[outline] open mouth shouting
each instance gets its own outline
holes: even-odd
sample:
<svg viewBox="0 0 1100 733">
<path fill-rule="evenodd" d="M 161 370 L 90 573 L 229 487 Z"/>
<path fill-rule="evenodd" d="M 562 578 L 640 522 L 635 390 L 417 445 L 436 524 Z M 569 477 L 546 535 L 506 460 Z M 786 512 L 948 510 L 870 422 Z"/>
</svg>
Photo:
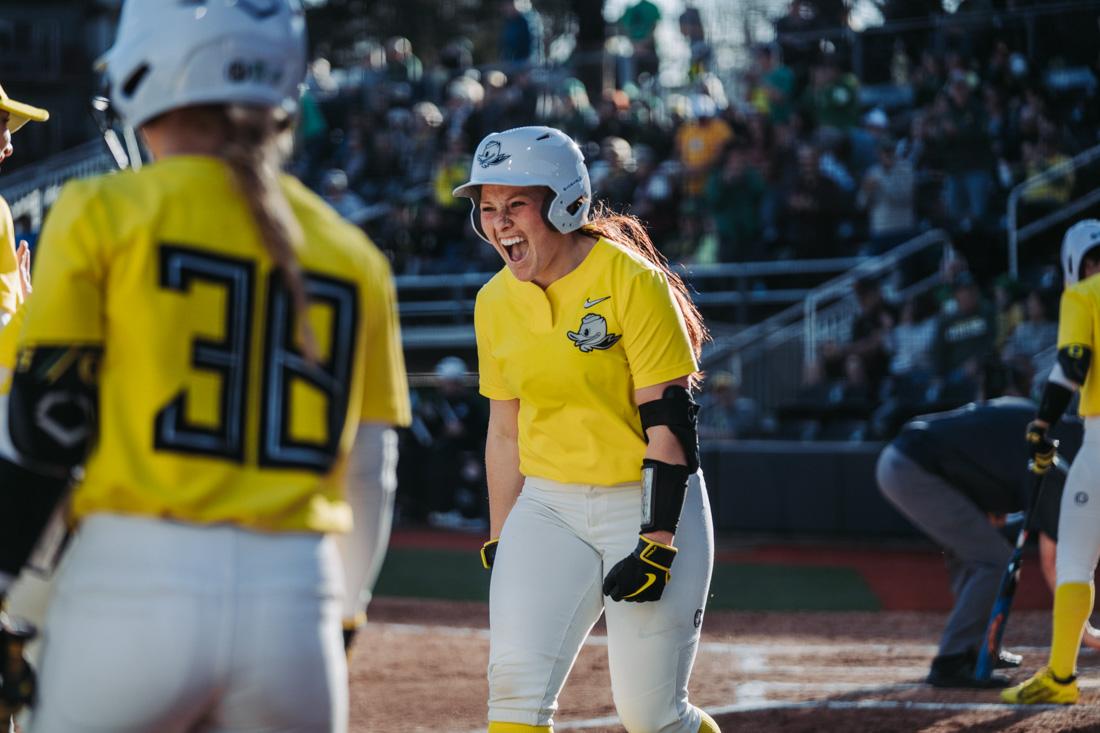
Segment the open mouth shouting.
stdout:
<svg viewBox="0 0 1100 733">
<path fill-rule="evenodd" d="M 527 240 L 522 236 L 508 236 L 498 240 L 504 251 L 505 256 L 510 264 L 517 264 L 521 262 L 526 258 L 530 246 Z"/>
</svg>

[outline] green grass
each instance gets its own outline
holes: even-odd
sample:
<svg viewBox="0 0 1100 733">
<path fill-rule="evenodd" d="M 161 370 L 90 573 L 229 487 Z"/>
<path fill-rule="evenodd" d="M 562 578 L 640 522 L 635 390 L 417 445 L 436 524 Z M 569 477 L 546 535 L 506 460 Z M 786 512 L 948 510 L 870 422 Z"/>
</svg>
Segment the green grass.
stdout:
<svg viewBox="0 0 1100 733">
<path fill-rule="evenodd" d="M 439 550 L 404 549 L 389 549 L 378 582 L 374 591 L 374 596 L 398 596 L 453 600 L 488 601 L 489 573 L 483 569 L 478 552 L 462 552 Z"/>
<path fill-rule="evenodd" d="M 761 564 L 727 564 L 716 566 L 711 585 L 708 608 L 754 611 L 872 611 L 881 609 L 879 601 L 855 569 L 838 566 L 812 566 Z"/>
<path fill-rule="evenodd" d="M 858 573 L 852 568 L 833 566 L 809 566 L 766 564 L 728 564 L 715 566 L 708 608 L 756 611 L 809 611 L 879 610 L 880 603 Z M 375 596 L 400 596 L 451 600 L 488 601 L 489 575 L 481 567 L 477 553 L 439 550 L 390 549 L 375 591 Z"/>
</svg>

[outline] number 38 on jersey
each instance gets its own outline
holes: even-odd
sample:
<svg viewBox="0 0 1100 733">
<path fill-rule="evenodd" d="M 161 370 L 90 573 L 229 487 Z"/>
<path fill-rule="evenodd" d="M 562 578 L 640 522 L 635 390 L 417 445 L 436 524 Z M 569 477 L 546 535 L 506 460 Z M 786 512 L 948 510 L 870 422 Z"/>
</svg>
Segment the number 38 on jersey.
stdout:
<svg viewBox="0 0 1100 733">
<path fill-rule="evenodd" d="M 297 345 L 293 301 L 279 270 L 258 277 L 256 263 L 182 245 L 159 245 L 159 288 L 202 301 L 202 314 L 222 319 L 220 324 L 196 322 L 194 331 L 181 330 L 181 339 L 188 339 L 189 374 L 180 390 L 156 412 L 154 434 L 156 450 L 214 457 L 240 463 L 253 461 L 265 468 L 290 468 L 325 473 L 334 461 L 348 411 L 347 387 L 356 350 L 358 291 L 354 282 L 306 272 L 303 277 L 310 304 L 310 316 L 321 351 L 317 363 L 311 362 Z"/>
</svg>

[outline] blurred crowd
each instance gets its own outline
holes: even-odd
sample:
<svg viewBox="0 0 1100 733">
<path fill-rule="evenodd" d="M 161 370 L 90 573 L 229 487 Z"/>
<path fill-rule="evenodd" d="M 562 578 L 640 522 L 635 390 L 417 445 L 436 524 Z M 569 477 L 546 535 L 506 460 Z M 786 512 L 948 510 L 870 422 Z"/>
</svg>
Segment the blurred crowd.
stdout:
<svg viewBox="0 0 1100 733">
<path fill-rule="evenodd" d="M 860 309 L 845 341 L 825 344 L 820 357 L 809 365 L 801 391 L 778 411 L 777 434 L 792 439 L 890 440 L 907 420 L 919 414 L 951 409 L 974 400 L 1011 393 L 1035 397 L 1055 361 L 1060 275 L 1053 267 L 1043 270 L 1034 284 L 998 276 L 988 290 L 982 287 L 960 258 L 951 262 L 942 286 L 896 303 L 884 298 L 882 284 L 869 278 L 858 281 L 854 292 Z"/>
<path fill-rule="evenodd" d="M 355 68 L 333 70 L 323 58 L 313 63 L 295 171 L 392 253 L 398 273 L 432 273 L 493 268 L 492 256 L 465 227 L 467 203 L 453 200 L 449 190 L 466 176 L 473 147 L 487 132 L 535 122 L 559 127 L 575 138 L 586 152 L 597 198 L 644 218 L 655 241 L 671 259 L 692 263 L 878 254 L 926 227 L 947 227 L 959 235 L 977 273 L 987 276 L 984 252 L 1003 237 L 1005 195 L 1017 183 L 1100 141 L 1096 69 L 1059 67 L 1060 59 L 1034 59 L 992 34 L 983 42 L 976 33 L 940 52 L 895 43 L 888 84 L 866 86 L 852 73 L 845 53 L 827 42 L 808 51 L 804 43 L 783 41 L 754 48 L 751 65 L 734 81 L 722 84 L 709 68 L 713 58 L 696 8 L 687 7 L 679 26 L 692 52 L 688 74 L 679 88 L 658 85 L 652 35 L 661 11 L 647 0 L 628 6 L 617 27 L 636 47 L 627 65 L 617 65 L 616 85 L 595 95 L 565 64 L 536 63 L 536 51 L 554 41 L 537 36 L 537 12 L 506 0 L 500 6 L 510 16 L 498 41 L 498 63 L 474 67 L 471 42 L 455 38 L 425 67 L 406 38 L 363 44 L 360 62 Z M 1078 183 L 1071 176 L 1032 191 L 1025 199 L 1025 217 L 1064 205 Z M 809 2 L 794 0 L 790 14 L 801 19 Z M 789 16 L 777 20 L 777 30 L 796 27 Z"/>
<path fill-rule="evenodd" d="M 320 57 L 312 65 L 293 170 L 388 252 L 399 275 L 495 270 L 500 264 L 468 227 L 469 205 L 449 193 L 468 176 L 473 147 L 486 133 L 531 123 L 559 127 L 579 142 L 587 157 L 596 198 L 644 219 L 657 246 L 672 260 L 690 264 L 879 254 L 931 227 L 949 231 L 956 248 L 942 289 L 897 303 L 883 295 L 881 284 L 861 281 L 857 290 L 860 310 L 847 342 L 826 344 L 791 403 L 765 415 L 740 389 L 734 374 L 713 373 L 703 396 L 703 432 L 711 437 L 886 439 L 912 414 L 972 400 L 985 376 L 995 382 L 1043 373 L 1039 357 L 1055 338 L 1058 280 L 1046 267 L 1061 231 L 1029 247 L 1018 281 L 1004 277 L 1005 200 L 1012 187 L 1100 142 L 1100 105 L 1096 94 L 1100 60 L 1073 67 L 1063 57 L 1028 56 L 1019 35 L 969 27 L 936 39 L 900 33 L 891 43 L 888 68 L 869 81 L 853 72 L 850 49 L 827 41 L 806 42 L 815 3 L 795 0 L 775 23 L 776 42 L 754 47 L 747 67 L 721 83 L 699 11 L 689 4 L 677 20 L 690 55 L 686 76 L 674 87 L 660 84 L 655 32 L 662 11 L 649 0 L 630 3 L 613 28 L 632 48 L 610 66 L 614 84 L 594 89 L 577 65 L 545 53 L 559 39 L 547 38 L 537 12 L 522 0 L 503 0 L 495 63 L 475 65 L 472 41 L 458 37 L 423 61 L 406 37 L 362 43 L 357 65 L 336 70 Z M 1097 180 L 1071 175 L 1031 189 L 1021 200 L 1022 223 L 1063 207 L 1077 192 L 1100 186 Z M 426 503 L 437 516 L 475 517 L 480 511 L 451 500 Z M 425 406 L 430 414 L 445 414 L 442 404 Z"/>
</svg>

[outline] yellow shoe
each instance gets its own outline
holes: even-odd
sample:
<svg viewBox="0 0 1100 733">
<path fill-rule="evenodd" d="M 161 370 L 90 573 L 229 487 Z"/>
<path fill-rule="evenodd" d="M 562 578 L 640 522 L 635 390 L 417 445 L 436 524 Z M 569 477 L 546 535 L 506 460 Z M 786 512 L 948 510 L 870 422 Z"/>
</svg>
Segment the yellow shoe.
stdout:
<svg viewBox="0 0 1100 733">
<path fill-rule="evenodd" d="M 1079 691 L 1076 676 L 1064 683 L 1056 680 L 1049 667 L 1044 667 L 1023 683 L 1002 691 L 1000 696 L 1004 702 L 1015 704 L 1075 704 L 1079 698 Z"/>
</svg>

